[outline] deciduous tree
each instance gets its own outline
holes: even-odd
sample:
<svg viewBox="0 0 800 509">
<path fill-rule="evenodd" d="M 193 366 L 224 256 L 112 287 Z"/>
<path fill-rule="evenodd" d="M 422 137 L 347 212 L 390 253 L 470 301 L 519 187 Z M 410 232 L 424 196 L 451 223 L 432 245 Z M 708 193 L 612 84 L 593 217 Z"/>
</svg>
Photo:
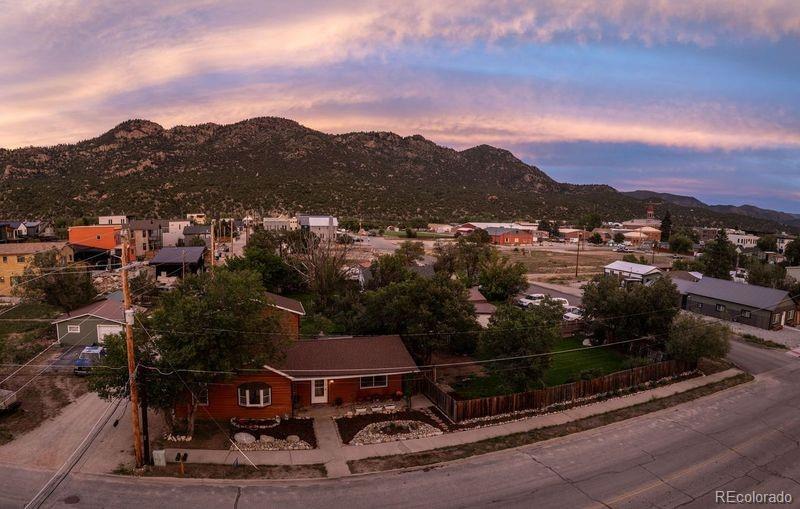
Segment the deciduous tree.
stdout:
<svg viewBox="0 0 800 509">
<path fill-rule="evenodd" d="M 376 291 L 368 292 L 364 295 L 364 311 L 358 322 L 361 332 L 375 334 L 401 334 L 405 343 L 416 359 L 428 363 L 433 351 L 442 349 L 460 353 L 469 353 L 474 349 L 476 333 L 479 329 L 475 316 L 474 306 L 469 302 L 466 288 L 458 281 L 441 277 L 430 279 L 416 277 L 406 281 L 391 284 Z"/>
<path fill-rule="evenodd" d="M 15 287 L 15 293 L 25 299 L 42 301 L 69 311 L 76 309 L 91 302 L 97 295 L 97 291 L 93 285 L 89 270 L 82 264 L 67 265 L 65 261 L 59 257 L 55 251 L 44 251 L 35 255 L 33 260 L 24 271 Z"/>
<path fill-rule="evenodd" d="M 498 252 L 493 251 L 489 258 L 481 265 L 479 278 L 478 279 L 483 295 L 490 300 L 507 300 L 513 297 L 527 287 L 526 270 L 524 265 L 518 262 L 514 263 L 510 263 L 509 258 L 505 256 L 501 256 Z"/>
<path fill-rule="evenodd" d="M 685 315 L 677 318 L 671 326 L 666 344 L 666 352 L 675 359 L 693 363 L 702 358 L 719 359 L 726 356 L 730 349 L 730 330 L 726 325 L 719 323 L 707 322 L 697 317 Z"/>
<path fill-rule="evenodd" d="M 551 351 L 560 337 L 560 325 L 563 313 L 563 305 L 546 298 L 541 304 L 524 310 L 512 305 L 500 306 L 490 320 L 489 326 L 481 335 L 479 345 L 479 354 L 482 359 L 494 359 L 530 356 L 526 358 L 484 364 L 488 371 L 497 374 L 508 392 L 522 392 L 541 387 L 542 376 L 549 366 L 550 360 L 549 355 L 542 355 Z"/>
</svg>

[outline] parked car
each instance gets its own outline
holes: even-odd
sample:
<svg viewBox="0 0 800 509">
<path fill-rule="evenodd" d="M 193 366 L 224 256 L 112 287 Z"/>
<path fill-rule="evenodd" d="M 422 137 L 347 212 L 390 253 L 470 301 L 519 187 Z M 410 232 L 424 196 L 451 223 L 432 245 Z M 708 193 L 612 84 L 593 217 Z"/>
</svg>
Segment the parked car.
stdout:
<svg viewBox="0 0 800 509">
<path fill-rule="evenodd" d="M 557 297 L 551 299 L 555 302 L 561 303 L 565 308 L 565 309 L 571 307 L 569 301 L 565 298 Z"/>
<path fill-rule="evenodd" d="M 566 312 L 563 316 L 564 321 L 575 321 L 582 320 L 584 316 L 584 311 L 580 308 L 575 306 L 571 306 L 566 308 Z"/>
<path fill-rule="evenodd" d="M 78 357 L 74 362 L 73 367 L 73 374 L 80 376 L 84 376 L 90 374 L 93 366 L 100 365 L 105 357 L 106 353 L 105 348 L 101 346 L 86 346 Z"/>
<path fill-rule="evenodd" d="M 533 294 L 524 294 L 522 298 L 517 299 L 517 304 L 522 307 L 526 308 L 531 306 L 538 305 L 545 297 L 545 295 L 540 293 Z"/>
</svg>

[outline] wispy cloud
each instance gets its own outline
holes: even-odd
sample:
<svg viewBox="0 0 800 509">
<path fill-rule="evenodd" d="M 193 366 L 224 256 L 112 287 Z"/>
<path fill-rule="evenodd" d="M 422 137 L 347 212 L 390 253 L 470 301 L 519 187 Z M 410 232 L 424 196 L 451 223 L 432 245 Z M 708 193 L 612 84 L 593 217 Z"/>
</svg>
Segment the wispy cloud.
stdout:
<svg viewBox="0 0 800 509">
<path fill-rule="evenodd" d="M 800 6 L 793 0 L 725 0 L 662 2 L 623 0 L 520 1 L 459 0 L 391 2 L 324 1 L 290 2 L 154 0 L 123 2 L 33 0 L 3 4 L 0 19 L 0 147 L 73 141 L 93 136 L 130 117 L 149 118 L 165 125 L 236 121 L 253 116 L 280 114 L 324 131 L 391 130 L 404 134 L 420 133 L 457 149 L 481 143 L 520 148 L 534 163 L 540 154 L 525 151 L 524 147 L 592 143 L 608 147 L 627 145 L 687 151 L 708 170 L 722 171 L 700 154 L 735 154 L 727 164 L 736 170 L 765 166 L 762 151 L 789 151 L 788 160 L 800 159 L 800 92 L 794 85 L 800 75 Z M 783 161 L 776 170 L 762 170 L 794 189 L 800 189 L 791 172 L 798 167 Z M 680 178 L 651 183 L 682 190 Z"/>
</svg>

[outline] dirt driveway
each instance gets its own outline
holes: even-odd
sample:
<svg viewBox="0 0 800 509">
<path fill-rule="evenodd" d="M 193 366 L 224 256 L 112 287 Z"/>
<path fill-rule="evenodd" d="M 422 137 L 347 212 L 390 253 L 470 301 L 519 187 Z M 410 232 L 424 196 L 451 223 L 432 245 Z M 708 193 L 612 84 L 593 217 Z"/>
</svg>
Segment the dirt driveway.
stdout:
<svg viewBox="0 0 800 509">
<path fill-rule="evenodd" d="M 79 445 L 109 404 L 92 393 L 88 393 L 81 396 L 75 401 L 65 406 L 59 414 L 47 420 L 37 427 L 0 447 L 0 463 L 6 463 L 52 469 L 58 469 Z"/>
</svg>

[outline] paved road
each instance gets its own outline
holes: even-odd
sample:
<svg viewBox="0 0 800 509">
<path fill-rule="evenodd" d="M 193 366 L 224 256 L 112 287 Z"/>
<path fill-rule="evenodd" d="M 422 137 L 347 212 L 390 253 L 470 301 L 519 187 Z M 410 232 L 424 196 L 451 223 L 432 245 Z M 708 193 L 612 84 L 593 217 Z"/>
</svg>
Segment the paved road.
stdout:
<svg viewBox="0 0 800 509">
<path fill-rule="evenodd" d="M 676 407 L 605 427 L 522 448 L 490 454 L 435 468 L 322 481 L 290 482 L 141 480 L 74 474 L 53 494 L 44 507 L 62 507 L 78 501 L 77 507 L 314 507 L 487 507 L 687 507 L 704 508 L 714 505 L 714 489 L 766 492 L 785 491 L 800 501 L 800 362 L 778 351 L 751 351 L 749 345 L 736 345 L 732 354 L 745 368 L 764 369 L 755 382 Z M 49 473 L 0 466 L 0 507 L 19 507 L 49 478 Z"/>
</svg>

